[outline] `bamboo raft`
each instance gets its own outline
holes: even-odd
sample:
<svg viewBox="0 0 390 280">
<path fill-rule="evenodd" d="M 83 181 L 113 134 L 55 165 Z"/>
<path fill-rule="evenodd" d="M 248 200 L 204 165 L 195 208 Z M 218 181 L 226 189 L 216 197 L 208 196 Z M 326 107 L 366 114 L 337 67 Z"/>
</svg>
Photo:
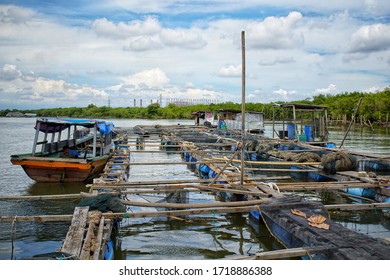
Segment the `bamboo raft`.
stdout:
<svg viewBox="0 0 390 280">
<path fill-rule="evenodd" d="M 99 178 L 95 179 L 89 187 L 90 192 L 70 195 L 58 195 L 15 197 L 0 197 L 0 200 L 22 199 L 31 200 L 82 198 L 107 194 L 117 197 L 126 207 L 126 211 L 100 213 L 85 207 L 77 207 L 73 215 L 8 217 L 4 216 L 0 217 L 0 222 L 14 222 L 33 221 L 37 222 L 64 221 L 72 223 L 59 251 L 77 259 L 105 259 L 107 244 L 111 237 L 116 219 L 121 220 L 160 217 L 173 217 L 217 213 L 243 213 L 260 212 L 262 219 L 272 221 L 280 226 L 287 224 L 285 232 L 302 232 L 301 241 L 291 247 L 286 251 L 265 253 L 254 257 L 256 259 L 283 258 L 302 256 L 313 258 L 348 259 L 390 259 L 390 255 L 382 250 L 389 250 L 388 243 L 353 232 L 328 219 L 332 231 L 325 233 L 318 229 L 312 229 L 289 212 L 294 207 L 309 215 L 320 209 L 325 213 L 330 209 L 347 211 L 352 210 L 390 208 L 390 203 L 371 203 L 347 205 L 323 205 L 319 203 L 296 202 L 292 203 L 283 195 L 283 191 L 340 191 L 350 188 L 372 188 L 387 194 L 386 183 L 378 179 L 361 178 L 360 174 L 352 172 L 336 174 L 344 180 L 329 182 L 286 182 L 291 176 L 252 176 L 246 172 L 252 170 L 239 166 L 240 162 L 253 167 L 257 165 L 265 172 L 277 172 L 287 170 L 268 166 L 286 167 L 297 163 L 287 162 L 271 162 L 239 161 L 242 144 L 239 136 L 232 133 L 228 136 L 215 135 L 203 127 L 191 126 L 182 126 L 154 127 L 139 127 L 135 130 L 142 139 L 135 141 L 131 139 L 120 144 Z M 201 164 L 207 165 L 214 173 L 214 178 L 191 180 L 182 179 L 129 181 L 129 170 L 134 166 L 173 165 L 186 164 L 197 172 Z M 194 204 L 143 200 L 142 194 L 164 194 L 168 197 L 189 192 L 201 192 L 223 195 L 225 200 L 212 203 Z M 164 153 L 175 152 L 182 155 L 184 161 L 168 162 L 159 161 L 137 162 L 130 162 L 130 154 L 139 152 L 146 153 Z M 319 162 L 308 162 L 301 165 L 319 167 Z M 152 139 L 154 134 L 162 137 L 159 143 Z M 134 212 L 129 210 L 132 206 L 143 210 Z M 186 155 L 197 161 L 187 161 Z M 313 242 L 313 240 L 326 240 L 326 242 Z M 377 253 L 369 249 L 370 243 Z M 301 169 L 294 172 L 307 172 Z M 96 215 L 100 218 L 88 218 Z M 353 240 L 348 244 L 347 239 Z"/>
</svg>

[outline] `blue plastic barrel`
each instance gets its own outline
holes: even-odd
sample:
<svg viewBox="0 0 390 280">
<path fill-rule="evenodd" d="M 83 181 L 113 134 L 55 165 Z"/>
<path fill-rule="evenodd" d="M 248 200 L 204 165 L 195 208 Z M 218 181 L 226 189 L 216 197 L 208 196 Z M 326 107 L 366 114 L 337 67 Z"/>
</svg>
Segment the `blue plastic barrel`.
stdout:
<svg viewBox="0 0 390 280">
<path fill-rule="evenodd" d="M 311 142 L 313 141 L 312 130 L 312 126 L 308 125 L 304 127 L 304 133 L 306 136 L 306 140 L 307 142 Z"/>
<path fill-rule="evenodd" d="M 295 127 L 293 123 L 288 123 L 287 126 L 288 139 L 290 140 L 294 140 L 295 138 Z"/>
</svg>

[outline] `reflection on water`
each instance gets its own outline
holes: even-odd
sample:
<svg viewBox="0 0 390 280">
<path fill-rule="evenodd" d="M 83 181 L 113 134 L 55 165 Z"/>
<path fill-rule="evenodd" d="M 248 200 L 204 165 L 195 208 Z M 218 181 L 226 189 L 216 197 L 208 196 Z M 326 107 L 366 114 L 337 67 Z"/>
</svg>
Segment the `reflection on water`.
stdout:
<svg viewBox="0 0 390 280">
<path fill-rule="evenodd" d="M 27 190 L 28 195 L 42 195 L 49 194 L 53 195 L 70 194 L 78 194 L 81 192 L 87 192 L 89 191 L 85 183 L 80 182 L 70 183 L 39 183 L 35 182 L 31 184 Z"/>
</svg>

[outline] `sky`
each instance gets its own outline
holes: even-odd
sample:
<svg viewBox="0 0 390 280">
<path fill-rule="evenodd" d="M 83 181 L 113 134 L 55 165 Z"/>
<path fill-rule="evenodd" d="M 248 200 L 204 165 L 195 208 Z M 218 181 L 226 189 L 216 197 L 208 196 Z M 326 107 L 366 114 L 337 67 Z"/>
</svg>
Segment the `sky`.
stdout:
<svg viewBox="0 0 390 280">
<path fill-rule="evenodd" d="M 97 106 L 128 107 L 139 106 L 142 98 L 144 107 L 153 102 L 173 98 L 242 103 L 242 46 L 241 33 L 245 33 L 245 101 L 258 103 L 285 102 L 308 99 L 320 94 L 336 94 L 356 91 L 374 93 L 390 86 L 390 0 L 332 0 L 324 1 L 302 0 L 164 0 L 130 0 L 92 1 L 20 0 L 12 1 L 0 0 L 0 109 L 30 109 L 68 107 L 85 107 L 92 103 Z"/>
</svg>

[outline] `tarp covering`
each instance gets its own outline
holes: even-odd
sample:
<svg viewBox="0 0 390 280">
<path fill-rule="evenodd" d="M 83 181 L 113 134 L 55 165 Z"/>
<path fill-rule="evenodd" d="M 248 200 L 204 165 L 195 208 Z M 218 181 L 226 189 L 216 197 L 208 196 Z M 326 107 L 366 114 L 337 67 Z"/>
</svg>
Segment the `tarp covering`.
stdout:
<svg viewBox="0 0 390 280">
<path fill-rule="evenodd" d="M 108 121 L 99 120 L 97 121 L 96 121 L 98 128 L 99 131 L 104 134 L 108 134 L 113 131 L 114 127 L 114 125 L 113 123 Z"/>
<path fill-rule="evenodd" d="M 97 125 L 100 132 L 107 134 L 111 132 L 114 128 L 114 124 L 110 121 L 98 120 L 80 119 L 62 118 L 37 118 L 35 129 L 37 129 L 39 122 L 39 129 L 41 132 L 56 133 L 64 130 L 71 126 L 80 126 L 88 128 L 92 128 Z"/>
</svg>

